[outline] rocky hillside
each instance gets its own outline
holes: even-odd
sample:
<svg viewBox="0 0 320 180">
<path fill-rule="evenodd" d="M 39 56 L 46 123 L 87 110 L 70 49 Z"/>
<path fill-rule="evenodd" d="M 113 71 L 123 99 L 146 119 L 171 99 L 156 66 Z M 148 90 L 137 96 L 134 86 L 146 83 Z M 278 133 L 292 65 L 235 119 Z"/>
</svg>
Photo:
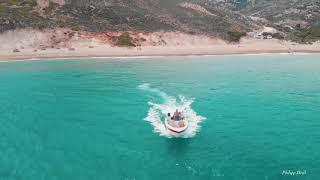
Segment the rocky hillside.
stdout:
<svg viewBox="0 0 320 180">
<path fill-rule="evenodd" d="M 245 16 L 237 14 L 227 10 L 223 10 L 213 7 L 206 7 L 202 4 L 191 1 L 175 0 L 114 0 L 68 0 L 58 3 L 54 1 L 42 2 L 45 0 L 26 0 L 22 1 L 14 0 L 3 0 L 0 4 L 0 32 L 12 29 L 29 27 L 40 28 L 68 27 L 77 30 L 81 30 L 97 32 L 106 31 L 144 31 L 149 32 L 163 30 L 173 30 L 191 33 L 203 33 L 211 35 L 225 36 L 228 31 L 248 31 L 256 26 L 251 20 Z"/>
<path fill-rule="evenodd" d="M 260 17 L 265 19 L 268 26 L 272 26 L 283 32 L 287 34 L 288 38 L 300 42 L 310 42 L 315 41 L 320 39 L 320 0 L 284 0 L 278 1 L 280 0 L 259 1 L 257 0 L 255 6 L 250 6 L 241 11 L 245 15 L 253 17 Z"/>
<path fill-rule="evenodd" d="M 40 29 L 62 27 L 71 28 L 76 31 L 88 31 L 92 32 L 115 31 L 137 31 L 152 32 L 161 30 L 180 31 L 195 34 L 203 34 L 228 38 L 228 32 L 246 32 L 266 26 L 272 26 L 286 34 L 288 38 L 295 39 L 300 39 L 301 33 L 309 33 L 311 27 L 315 27 L 319 18 L 320 2 L 317 0 L 249 0 L 22 0 L 0 0 L 0 32 L 20 28 L 30 27 Z M 318 39 L 313 34 L 311 39 Z"/>
<path fill-rule="evenodd" d="M 235 13 L 239 13 L 248 17 L 252 19 L 255 24 L 273 27 L 284 34 L 288 40 L 289 39 L 294 40 L 302 43 L 315 41 L 320 39 L 320 0 L 201 0 L 202 3 L 211 6 L 225 8 L 231 10 Z"/>
</svg>

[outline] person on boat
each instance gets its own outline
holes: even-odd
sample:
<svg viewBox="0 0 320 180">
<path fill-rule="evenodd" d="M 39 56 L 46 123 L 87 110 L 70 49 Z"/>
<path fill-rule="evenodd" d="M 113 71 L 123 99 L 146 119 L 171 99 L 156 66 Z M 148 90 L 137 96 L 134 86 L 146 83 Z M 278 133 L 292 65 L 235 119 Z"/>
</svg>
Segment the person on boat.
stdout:
<svg viewBox="0 0 320 180">
<path fill-rule="evenodd" d="M 174 116 L 179 116 L 179 113 L 177 108 L 175 112 L 174 111 Z"/>
<path fill-rule="evenodd" d="M 177 111 L 179 110 L 177 108 L 176 110 L 173 117 L 174 117 L 174 120 L 179 121 L 181 118 L 181 113 Z"/>
</svg>

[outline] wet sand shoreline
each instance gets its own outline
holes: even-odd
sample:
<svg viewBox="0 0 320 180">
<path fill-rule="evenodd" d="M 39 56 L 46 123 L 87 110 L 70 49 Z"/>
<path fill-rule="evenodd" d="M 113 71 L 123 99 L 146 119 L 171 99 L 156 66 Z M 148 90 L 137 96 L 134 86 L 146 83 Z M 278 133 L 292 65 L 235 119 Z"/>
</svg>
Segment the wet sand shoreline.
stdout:
<svg viewBox="0 0 320 180">
<path fill-rule="evenodd" d="M 74 51 L 65 50 L 61 50 L 49 49 L 45 51 L 39 52 L 22 52 L 12 53 L 8 52 L 8 54 L 0 53 L 0 61 L 30 60 L 37 59 L 63 59 L 86 58 L 106 58 L 129 57 L 148 57 L 171 56 L 211 56 L 234 55 L 262 55 L 291 54 L 320 54 L 320 49 L 305 49 L 307 50 L 299 49 L 290 51 L 286 49 L 274 50 L 258 50 L 236 49 L 226 49 L 218 51 L 219 50 L 210 50 L 209 48 L 203 49 L 190 49 L 190 47 L 183 49 L 184 48 L 173 49 L 163 48 L 159 47 L 161 48 L 156 48 L 143 50 L 139 50 L 135 48 L 131 49 L 125 48 L 107 48 L 110 50 L 106 52 L 100 49 L 94 49 L 90 50 L 81 48 Z"/>
</svg>

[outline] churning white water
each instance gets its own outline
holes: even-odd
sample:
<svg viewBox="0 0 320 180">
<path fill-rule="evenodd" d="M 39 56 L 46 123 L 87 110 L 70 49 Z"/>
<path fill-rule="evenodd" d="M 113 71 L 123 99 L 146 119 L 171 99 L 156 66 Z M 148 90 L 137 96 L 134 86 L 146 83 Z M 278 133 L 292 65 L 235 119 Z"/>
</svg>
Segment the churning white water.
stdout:
<svg viewBox="0 0 320 180">
<path fill-rule="evenodd" d="M 169 138 L 176 137 L 189 138 L 194 136 L 200 129 L 200 122 L 206 118 L 201 116 L 199 116 L 191 107 L 192 102 L 193 104 L 194 98 L 189 99 L 181 95 L 177 98 L 168 95 L 164 92 L 156 88 L 152 88 L 149 84 L 145 83 L 137 87 L 143 91 L 147 91 L 161 97 L 163 99 L 163 103 L 159 104 L 152 102 L 147 102 L 151 106 L 145 119 L 146 121 L 150 122 L 154 129 L 154 132 L 158 133 L 162 136 L 168 137 Z M 164 124 L 164 121 L 168 113 L 173 113 L 177 109 L 182 112 L 183 116 L 189 121 L 189 126 L 184 132 L 180 133 L 175 133 L 167 129 Z"/>
</svg>

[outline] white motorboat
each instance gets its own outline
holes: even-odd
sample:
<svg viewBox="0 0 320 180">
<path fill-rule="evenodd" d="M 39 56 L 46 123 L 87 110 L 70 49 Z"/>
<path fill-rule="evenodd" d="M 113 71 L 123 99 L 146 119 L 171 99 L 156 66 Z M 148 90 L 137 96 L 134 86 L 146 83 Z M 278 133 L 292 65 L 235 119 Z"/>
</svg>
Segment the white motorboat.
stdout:
<svg viewBox="0 0 320 180">
<path fill-rule="evenodd" d="M 188 123 L 187 119 L 184 118 L 186 117 L 183 117 L 182 113 L 177 110 L 173 113 L 172 117 L 170 113 L 168 113 L 166 118 L 165 123 L 166 128 L 173 132 L 178 133 L 180 133 L 184 131 L 188 128 Z"/>
</svg>

